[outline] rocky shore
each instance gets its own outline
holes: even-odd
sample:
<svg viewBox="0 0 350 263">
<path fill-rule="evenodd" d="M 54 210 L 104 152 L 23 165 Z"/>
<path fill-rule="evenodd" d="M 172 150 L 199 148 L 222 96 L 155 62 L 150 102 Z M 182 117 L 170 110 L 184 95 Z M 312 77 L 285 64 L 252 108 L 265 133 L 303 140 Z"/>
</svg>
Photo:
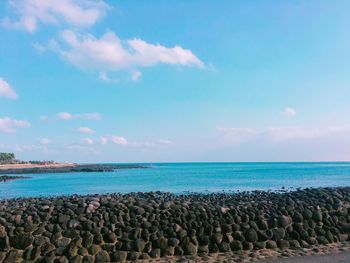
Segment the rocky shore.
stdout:
<svg viewBox="0 0 350 263">
<path fill-rule="evenodd" d="M 4 175 L 0 176 L 0 182 L 6 182 L 14 180 L 25 179 L 29 179 L 32 177 L 22 176 L 13 176 Z"/>
<path fill-rule="evenodd" d="M 61 197 L 57 198 L 36 198 L 0 200 L 0 262 L 111 262 L 118 262 L 155 259 L 194 259 L 198 258 L 210 260 L 213 255 L 223 254 L 244 261 L 240 255 L 246 255 L 245 260 L 259 259 L 259 254 L 274 252 L 282 254 L 291 251 L 311 250 L 320 247 L 327 247 L 337 244 L 347 245 L 350 240 L 350 187 L 336 188 L 307 189 L 281 193 L 271 192 L 245 192 L 234 194 L 213 194 L 205 195 L 199 194 L 177 195 L 165 193 L 135 193 L 123 195 L 118 194 Z"/>
<path fill-rule="evenodd" d="M 0 174 L 27 174 L 50 173 L 59 173 L 80 172 L 111 172 L 120 169 L 150 168 L 148 166 L 135 164 L 136 165 L 130 164 L 125 165 L 119 164 L 60 164 L 55 164 L 53 165 L 30 165 L 32 166 L 24 165 L 12 165 L 0 166 Z"/>
</svg>

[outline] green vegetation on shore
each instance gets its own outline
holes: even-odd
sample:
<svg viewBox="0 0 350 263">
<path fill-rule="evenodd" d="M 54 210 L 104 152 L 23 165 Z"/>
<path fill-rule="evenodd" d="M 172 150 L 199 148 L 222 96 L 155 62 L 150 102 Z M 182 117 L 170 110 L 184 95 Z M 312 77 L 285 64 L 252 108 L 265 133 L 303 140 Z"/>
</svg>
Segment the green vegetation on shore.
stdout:
<svg viewBox="0 0 350 263">
<path fill-rule="evenodd" d="M 8 153 L 0 152 L 0 164 L 11 164 L 16 163 L 16 161 L 14 153 Z"/>
<path fill-rule="evenodd" d="M 56 162 L 52 160 L 48 161 L 47 160 L 41 161 L 33 160 L 27 161 L 17 160 L 14 153 L 10 153 L 0 152 L 0 165 L 17 164 L 32 164 L 43 165 L 52 164 L 56 163 Z"/>
</svg>

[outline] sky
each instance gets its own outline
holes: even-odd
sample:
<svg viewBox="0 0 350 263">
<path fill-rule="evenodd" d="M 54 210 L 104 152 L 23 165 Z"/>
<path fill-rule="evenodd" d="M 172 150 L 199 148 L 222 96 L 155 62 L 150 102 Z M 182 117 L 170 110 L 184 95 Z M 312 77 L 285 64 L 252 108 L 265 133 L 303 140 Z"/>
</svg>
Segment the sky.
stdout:
<svg viewBox="0 0 350 263">
<path fill-rule="evenodd" d="M 19 160 L 48 160 L 82 162 L 166 162 L 251 161 L 350 161 L 350 15 L 350 2 L 346 0 L 313 0 L 305 1 L 251 0 L 222 1 L 198 0 L 143 1 L 129 0 L 5 0 L 0 2 L 0 151 L 15 153 Z"/>
</svg>

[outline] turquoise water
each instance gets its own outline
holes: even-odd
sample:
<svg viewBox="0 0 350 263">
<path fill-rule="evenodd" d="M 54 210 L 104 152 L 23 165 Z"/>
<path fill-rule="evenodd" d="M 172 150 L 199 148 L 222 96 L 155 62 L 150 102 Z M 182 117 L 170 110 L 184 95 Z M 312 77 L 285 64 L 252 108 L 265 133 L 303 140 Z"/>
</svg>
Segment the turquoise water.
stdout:
<svg viewBox="0 0 350 263">
<path fill-rule="evenodd" d="M 102 173 L 68 173 L 46 174 L 31 174 L 32 179 L 9 181 L 11 182 L 0 183 L 0 198 L 25 197 L 79 194 L 90 194 L 120 192 L 125 193 L 130 192 L 163 191 L 178 193 L 187 192 L 208 192 L 250 190 L 277 190 L 283 187 L 290 188 L 295 188 L 337 186 L 350 186 L 350 163 L 341 163 L 170 163 L 154 164 L 152 169 L 128 169 Z"/>
</svg>

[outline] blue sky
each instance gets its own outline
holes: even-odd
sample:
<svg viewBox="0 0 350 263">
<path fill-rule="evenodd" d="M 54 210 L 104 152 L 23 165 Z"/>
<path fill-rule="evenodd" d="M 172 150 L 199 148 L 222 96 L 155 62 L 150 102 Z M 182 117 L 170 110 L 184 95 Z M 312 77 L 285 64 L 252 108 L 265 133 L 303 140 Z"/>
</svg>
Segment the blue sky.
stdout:
<svg viewBox="0 0 350 263">
<path fill-rule="evenodd" d="M 350 32 L 349 1 L 211 1 L 150 1 L 15 0 L 0 2 L 0 151 L 14 151 L 20 159 L 52 159 L 60 161 L 93 162 L 222 161 L 305 161 L 350 160 Z"/>
</svg>

